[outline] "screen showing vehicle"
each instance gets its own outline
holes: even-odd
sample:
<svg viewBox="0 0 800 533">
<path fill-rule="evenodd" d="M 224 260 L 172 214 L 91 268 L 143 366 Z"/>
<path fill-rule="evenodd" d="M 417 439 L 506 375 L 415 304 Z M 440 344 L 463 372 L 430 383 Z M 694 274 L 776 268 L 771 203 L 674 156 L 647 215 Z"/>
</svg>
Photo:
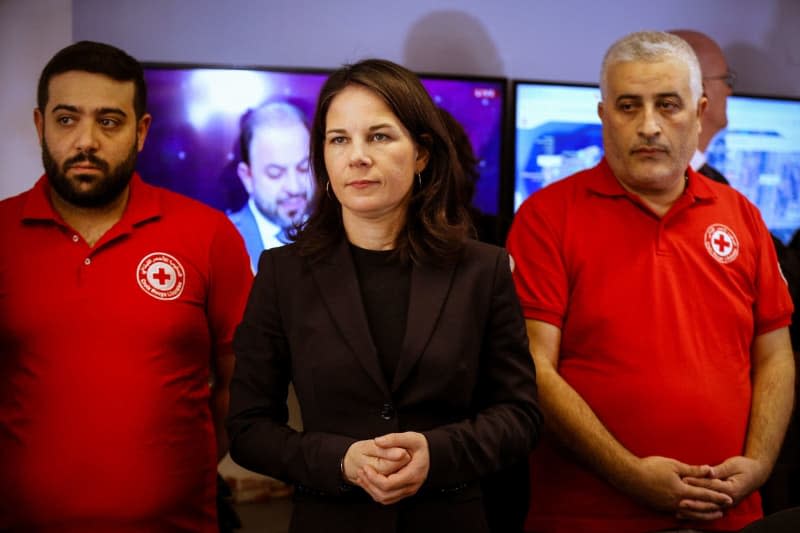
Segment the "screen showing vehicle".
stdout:
<svg viewBox="0 0 800 533">
<path fill-rule="evenodd" d="M 522 202 L 531 194 L 551 183 L 598 163 L 603 156 L 601 123 L 597 113 L 597 105 L 600 100 L 600 93 L 598 87 L 570 84 L 518 81 L 514 85 L 514 137 L 514 212 L 518 209 Z"/>
</svg>

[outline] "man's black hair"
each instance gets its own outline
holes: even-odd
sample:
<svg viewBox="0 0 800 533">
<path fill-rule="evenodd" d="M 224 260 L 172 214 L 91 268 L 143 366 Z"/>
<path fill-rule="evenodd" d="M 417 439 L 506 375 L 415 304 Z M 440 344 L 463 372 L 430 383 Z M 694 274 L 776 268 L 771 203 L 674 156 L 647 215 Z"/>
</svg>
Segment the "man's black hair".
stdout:
<svg viewBox="0 0 800 533">
<path fill-rule="evenodd" d="M 64 48 L 54 55 L 44 68 L 39 79 L 37 94 L 37 104 L 40 111 L 44 113 L 48 98 L 49 83 L 53 76 L 71 71 L 83 71 L 105 75 L 117 81 L 133 81 L 135 86 L 134 99 L 134 108 L 137 121 L 145 114 L 147 96 L 143 70 L 139 62 L 121 49 L 102 43 L 87 41 L 81 41 Z"/>
</svg>

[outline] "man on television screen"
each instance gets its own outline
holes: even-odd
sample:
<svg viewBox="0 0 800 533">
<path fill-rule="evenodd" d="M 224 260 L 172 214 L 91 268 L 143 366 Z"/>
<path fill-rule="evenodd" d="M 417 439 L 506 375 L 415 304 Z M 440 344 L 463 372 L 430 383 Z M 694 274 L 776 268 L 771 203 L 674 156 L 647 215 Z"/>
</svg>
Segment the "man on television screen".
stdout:
<svg viewBox="0 0 800 533">
<path fill-rule="evenodd" d="M 45 172 L 30 190 L 0 202 L 0 495 L 0 531 L 145 533 L 167 531 L 217 532 L 217 463 L 228 447 L 223 421 L 227 408 L 227 388 L 233 366 L 232 337 L 243 312 L 253 275 L 242 239 L 224 214 L 201 203 L 145 183 L 134 169 L 151 123 L 142 66 L 124 51 L 106 44 L 83 41 L 60 50 L 41 71 L 34 117 Z"/>
<path fill-rule="evenodd" d="M 542 403 L 550 434 L 531 458 L 531 502 L 526 529 L 539 532 L 682 531 L 688 530 L 737 531 L 763 515 L 758 490 L 767 478 L 778 454 L 792 408 L 795 367 L 787 329 L 793 306 L 767 230 L 754 205 L 732 188 L 702 177 L 690 167 L 706 105 L 698 59 L 688 44 L 673 34 L 641 31 L 622 38 L 607 51 L 601 69 L 599 116 L 602 122 L 605 157 L 596 167 L 575 174 L 535 193 L 520 206 L 507 240 L 515 263 L 514 277 L 526 320 Z"/>
<path fill-rule="evenodd" d="M 314 186 L 309 163 L 309 128 L 303 112 L 296 106 L 283 101 L 272 101 L 244 113 L 240 123 L 240 147 L 242 160 L 237 167 L 237 173 L 249 197 L 247 203 L 238 211 L 228 214 L 243 236 L 250 257 L 253 270 L 257 269 L 258 260 L 262 250 L 286 244 L 288 240 L 288 232 L 295 226 L 305 221 L 314 191 Z"/>
</svg>

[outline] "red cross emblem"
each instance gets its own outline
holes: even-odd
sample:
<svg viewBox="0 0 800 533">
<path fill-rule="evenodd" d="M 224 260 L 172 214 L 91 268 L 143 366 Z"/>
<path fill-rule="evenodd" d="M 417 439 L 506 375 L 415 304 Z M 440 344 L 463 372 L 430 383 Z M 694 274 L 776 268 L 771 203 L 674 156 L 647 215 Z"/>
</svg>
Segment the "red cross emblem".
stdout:
<svg viewBox="0 0 800 533">
<path fill-rule="evenodd" d="M 173 300 L 179 297 L 185 287 L 185 275 L 184 268 L 176 258 L 171 255 L 160 252 L 147 254 L 140 262 L 137 268 L 137 281 L 141 289 L 154 298 L 162 300 Z"/>
<path fill-rule="evenodd" d="M 173 279 L 173 275 L 166 270 L 164 266 L 159 265 L 156 273 L 152 273 L 152 278 L 161 286 L 166 286 L 169 281 Z"/>
<path fill-rule="evenodd" d="M 720 233 L 714 241 L 713 239 L 713 243 L 718 250 L 720 254 L 725 254 L 728 247 L 732 245 L 730 241 L 726 239 L 724 234 Z"/>
<path fill-rule="evenodd" d="M 723 264 L 729 263 L 733 261 L 738 257 L 739 249 L 739 245 L 738 240 L 734 232 L 728 227 L 722 224 L 712 224 L 705 230 L 705 246 L 708 252 L 714 259 Z"/>
</svg>

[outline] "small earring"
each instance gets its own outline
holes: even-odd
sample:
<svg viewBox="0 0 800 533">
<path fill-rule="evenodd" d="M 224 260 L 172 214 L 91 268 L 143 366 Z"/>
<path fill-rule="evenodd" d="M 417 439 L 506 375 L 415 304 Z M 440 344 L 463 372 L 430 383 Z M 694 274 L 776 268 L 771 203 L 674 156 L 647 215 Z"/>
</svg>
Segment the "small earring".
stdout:
<svg viewBox="0 0 800 533">
<path fill-rule="evenodd" d="M 422 188 L 422 182 L 421 173 L 418 172 L 417 174 L 417 178 L 418 182 L 420 188 Z"/>
<path fill-rule="evenodd" d="M 330 180 L 326 181 L 326 195 L 327 195 L 329 199 L 333 200 L 333 199 L 330 192 Z"/>
</svg>

